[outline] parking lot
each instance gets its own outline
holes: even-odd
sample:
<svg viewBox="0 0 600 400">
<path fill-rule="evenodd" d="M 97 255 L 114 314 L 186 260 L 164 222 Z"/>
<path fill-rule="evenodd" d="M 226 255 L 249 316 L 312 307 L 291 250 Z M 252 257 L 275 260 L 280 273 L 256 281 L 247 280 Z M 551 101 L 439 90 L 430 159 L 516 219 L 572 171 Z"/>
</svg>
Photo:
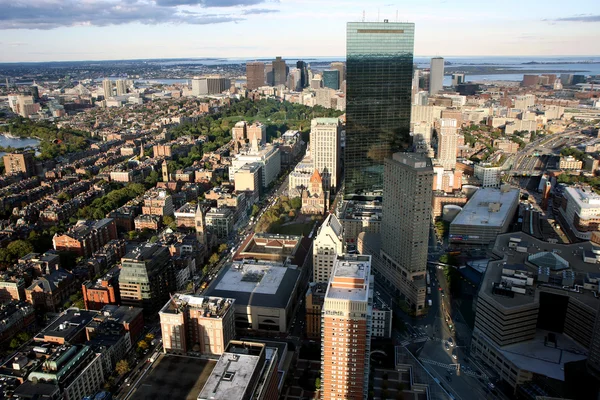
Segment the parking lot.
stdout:
<svg viewBox="0 0 600 400">
<path fill-rule="evenodd" d="M 196 358 L 161 354 L 151 369 L 142 380 L 137 388 L 129 399 L 136 400 L 160 400 L 168 398 L 173 399 L 177 399 L 196 400 L 200 392 L 217 362 L 205 360 Z"/>
</svg>

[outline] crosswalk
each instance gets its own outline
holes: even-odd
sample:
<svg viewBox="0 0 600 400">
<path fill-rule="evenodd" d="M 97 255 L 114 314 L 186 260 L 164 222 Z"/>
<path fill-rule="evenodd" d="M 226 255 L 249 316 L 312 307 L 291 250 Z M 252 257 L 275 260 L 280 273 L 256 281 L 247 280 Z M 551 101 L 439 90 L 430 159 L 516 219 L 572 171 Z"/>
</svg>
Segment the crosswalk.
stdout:
<svg viewBox="0 0 600 400">
<path fill-rule="evenodd" d="M 420 358 L 420 362 L 433 365 L 450 370 L 456 370 L 458 366 L 458 364 L 448 364 L 433 360 L 424 358 Z"/>
</svg>

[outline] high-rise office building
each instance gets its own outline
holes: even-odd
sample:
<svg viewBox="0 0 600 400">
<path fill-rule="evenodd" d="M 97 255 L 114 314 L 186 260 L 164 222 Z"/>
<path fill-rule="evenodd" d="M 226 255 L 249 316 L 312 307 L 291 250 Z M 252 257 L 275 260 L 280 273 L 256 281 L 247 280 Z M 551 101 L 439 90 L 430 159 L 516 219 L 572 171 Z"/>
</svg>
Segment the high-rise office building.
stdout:
<svg viewBox="0 0 600 400">
<path fill-rule="evenodd" d="M 346 75 L 347 87 L 346 118 L 345 177 L 345 195 L 369 192 L 382 189 L 384 160 L 399 150 L 409 147 L 411 143 L 410 130 L 411 90 L 413 63 L 414 35 L 414 23 L 395 23 L 387 22 L 353 22 L 347 24 L 347 52 Z"/>
<path fill-rule="evenodd" d="M 371 272 L 371 257 L 367 255 L 341 255 L 336 258 L 324 300 L 322 318 L 322 345 L 321 364 L 322 398 L 326 400 L 338 399 L 361 400 L 367 399 L 369 375 L 369 360 L 371 333 L 373 287 Z"/>
<path fill-rule="evenodd" d="M 198 77 L 194 77 L 192 80 L 192 95 L 197 96 L 205 95 L 208 94 L 208 90 L 207 83 L 206 79 L 205 79 Z"/>
<path fill-rule="evenodd" d="M 229 78 L 223 77 L 219 75 L 212 75 L 205 78 L 207 83 L 208 94 L 219 94 L 229 89 L 231 85 L 231 81 Z"/>
<path fill-rule="evenodd" d="M 338 70 L 332 69 L 328 69 L 330 70 L 324 70 L 322 75 L 323 79 L 323 87 L 332 89 L 339 90 L 340 84 L 339 75 L 340 75 Z"/>
<path fill-rule="evenodd" d="M 410 103 L 414 105 L 417 104 L 417 95 L 419 92 L 420 85 L 419 84 L 420 82 L 421 70 L 417 69 L 415 65 L 415 67 L 413 72 L 412 85 L 411 93 L 412 103 Z"/>
<path fill-rule="evenodd" d="M 340 162 L 341 146 L 341 121 L 337 118 L 316 118 L 311 121 L 311 130 L 310 134 L 311 152 L 315 168 L 317 169 L 323 178 L 324 189 L 329 190 L 338 186 L 341 168 Z"/>
<path fill-rule="evenodd" d="M 248 62 L 246 65 L 247 89 L 252 90 L 265 85 L 265 66 L 264 62 Z"/>
<path fill-rule="evenodd" d="M 307 63 L 303 61 L 297 61 L 296 66 L 300 71 L 300 87 L 301 89 L 306 87 L 309 85 L 308 68 Z"/>
<path fill-rule="evenodd" d="M 400 292 L 406 297 L 408 304 L 418 311 L 424 309 L 425 297 L 425 274 L 427 262 L 429 231 L 432 207 L 433 169 L 431 159 L 420 153 L 395 153 L 392 158 L 385 160 L 383 207 L 381 231 L 381 257 L 386 268 L 381 268 L 377 271 Z"/>
<path fill-rule="evenodd" d="M 103 80 L 102 85 L 105 99 L 113 96 L 113 88 L 112 81 L 108 79 L 104 79 L 106 80 Z"/>
<path fill-rule="evenodd" d="M 39 96 L 39 90 L 38 86 L 34 84 L 34 85 L 30 87 L 30 93 L 33 98 L 34 102 L 39 101 L 40 97 Z"/>
<path fill-rule="evenodd" d="M 452 86 L 455 87 L 461 84 L 465 83 L 465 74 L 463 73 L 453 73 L 452 76 Z"/>
<path fill-rule="evenodd" d="M 434 95 L 438 93 L 443 90 L 444 66 L 444 59 L 441 57 L 435 57 L 431 59 L 430 71 L 429 84 L 429 91 L 430 95 Z"/>
<path fill-rule="evenodd" d="M 287 83 L 288 90 L 295 91 L 301 90 L 300 84 L 301 82 L 301 71 L 297 68 L 292 68 L 289 73 Z"/>
<path fill-rule="evenodd" d="M 287 81 L 288 68 L 285 61 L 278 55 L 275 60 L 272 61 L 273 75 L 273 86 L 282 85 L 286 85 Z"/>
<path fill-rule="evenodd" d="M 126 94 L 127 93 L 127 89 L 126 84 L 124 80 L 116 80 L 115 84 L 116 86 L 116 90 L 117 96 L 121 96 Z"/>
<path fill-rule="evenodd" d="M 450 170 L 455 169 L 456 165 L 458 137 L 457 128 L 457 121 L 453 119 L 444 118 L 440 120 L 440 131 L 438 137 L 438 144 L 437 159 L 439 164 L 446 170 Z"/>
<path fill-rule="evenodd" d="M 345 64 L 342 62 L 333 62 L 330 64 L 330 68 L 338 71 L 339 75 L 339 79 L 340 85 L 345 79 Z"/>
<path fill-rule="evenodd" d="M 269 62 L 265 64 L 265 76 L 266 84 L 269 86 L 274 86 L 274 75 L 273 64 Z"/>
</svg>

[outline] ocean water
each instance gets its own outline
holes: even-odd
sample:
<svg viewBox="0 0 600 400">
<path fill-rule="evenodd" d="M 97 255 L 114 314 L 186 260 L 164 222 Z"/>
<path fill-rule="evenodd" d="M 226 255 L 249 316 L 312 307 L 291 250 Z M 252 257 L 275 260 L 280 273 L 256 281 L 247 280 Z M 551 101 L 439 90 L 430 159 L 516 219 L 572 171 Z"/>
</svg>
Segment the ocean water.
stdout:
<svg viewBox="0 0 600 400">
<path fill-rule="evenodd" d="M 525 73 L 531 74 L 542 73 L 557 74 L 566 73 L 588 75 L 600 75 L 600 56 L 542 57 L 536 56 L 502 57 L 445 57 L 446 67 L 459 67 L 463 66 L 470 67 L 492 67 L 506 70 L 505 74 L 466 74 L 466 81 L 490 81 L 494 80 L 521 81 Z M 430 64 L 430 57 L 415 57 L 414 62 L 420 68 L 429 68 Z M 451 76 L 445 76 L 444 85 L 451 85 Z"/>
</svg>

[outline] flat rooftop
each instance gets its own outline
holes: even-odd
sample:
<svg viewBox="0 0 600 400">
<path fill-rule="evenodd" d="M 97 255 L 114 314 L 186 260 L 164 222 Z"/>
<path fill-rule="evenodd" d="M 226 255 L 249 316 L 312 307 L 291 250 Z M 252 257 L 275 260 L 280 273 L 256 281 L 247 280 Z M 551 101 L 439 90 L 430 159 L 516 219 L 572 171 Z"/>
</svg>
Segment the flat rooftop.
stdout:
<svg viewBox="0 0 600 400">
<path fill-rule="evenodd" d="M 284 266 L 280 263 L 274 262 L 240 260 L 224 267 L 219 275 L 208 288 L 206 295 L 219 297 L 234 298 L 237 305 L 250 305 L 282 308 L 286 307 L 291 298 L 295 286 L 300 276 L 300 272 L 296 267 Z"/>
<path fill-rule="evenodd" d="M 564 382 L 564 365 L 569 362 L 579 361 L 587 359 L 586 349 L 566 335 L 555 333 L 557 347 L 546 345 L 544 339 L 551 332 L 542 330 L 538 330 L 534 339 L 527 341 L 502 347 L 498 349 L 503 355 L 515 364 L 518 368 L 559 380 Z"/>
<path fill-rule="evenodd" d="M 519 202 L 519 190 L 512 188 L 504 193 L 501 189 L 493 188 L 481 188 L 475 192 L 473 196 L 464 206 L 462 210 L 453 221 L 450 225 L 483 225 L 493 227 L 499 227 L 503 226 L 512 207 Z"/>
<path fill-rule="evenodd" d="M 261 233 L 257 233 L 250 236 L 243 244 L 235 255 L 235 259 L 253 258 L 257 258 L 283 262 L 289 257 L 293 258 L 298 250 L 302 237 L 300 236 Z"/>
<path fill-rule="evenodd" d="M 367 301 L 369 293 L 369 284 L 371 269 L 371 257 L 364 255 L 347 255 L 343 256 L 338 256 L 334 262 L 332 274 L 325 298 L 359 301 Z"/>
<path fill-rule="evenodd" d="M 430 158 L 426 157 L 421 153 L 415 153 L 400 152 L 392 154 L 392 159 L 397 162 L 401 163 L 419 171 L 426 171 L 432 169 L 432 162 Z"/>
<path fill-rule="evenodd" d="M 522 270 L 537 276 L 539 268 L 527 259 L 532 255 L 544 252 L 554 252 L 568 263 L 569 269 L 575 273 L 575 284 L 582 285 L 588 274 L 593 277 L 600 271 L 600 264 L 583 262 L 583 257 L 586 252 L 599 251 L 600 247 L 590 242 L 585 242 L 570 244 L 557 244 L 545 242 L 523 232 L 515 232 L 498 235 L 493 250 L 498 259 L 490 262 L 481 286 L 482 290 L 487 294 L 492 296 L 497 302 L 506 307 L 510 307 L 522 305 L 532 302 L 536 295 L 514 293 L 514 297 L 508 297 L 492 294 L 492 282 L 499 282 L 504 264 L 508 267 L 521 266 Z M 555 285 L 554 289 L 564 290 L 566 295 L 572 296 L 593 308 L 597 308 L 600 300 L 594 297 L 592 292 L 584 289 L 582 293 L 562 288 L 562 285 Z M 508 248 L 511 238 L 517 239 L 526 251 L 520 252 L 513 248 Z M 538 282 L 534 282 L 532 288 L 537 292 Z M 562 270 L 554 273 L 562 274 Z"/>
<path fill-rule="evenodd" d="M 239 400 L 246 399 L 245 394 L 248 392 L 251 379 L 257 368 L 261 368 L 260 361 L 260 353 L 250 352 L 246 354 L 239 352 L 234 352 L 226 351 L 220 358 L 199 395 L 197 399 L 216 399 Z M 227 348 L 230 350 L 231 345 Z"/>
<path fill-rule="evenodd" d="M 591 188 L 573 187 L 569 186 L 564 189 L 564 192 L 570 196 L 577 204 L 577 206 L 583 209 L 596 209 L 600 208 L 600 195 L 596 194 Z"/>
<path fill-rule="evenodd" d="M 98 313 L 97 311 L 90 311 L 69 309 L 62 314 L 57 318 L 41 332 L 35 336 L 35 341 L 44 341 L 44 337 L 58 337 L 63 338 L 68 341 L 78 332 L 91 322 Z"/>
<path fill-rule="evenodd" d="M 172 297 L 161 310 L 160 313 L 177 314 L 181 312 L 186 308 L 190 308 L 203 311 L 206 318 L 222 318 L 234 303 L 234 299 L 227 299 L 219 297 L 213 297 L 197 295 L 180 294 L 173 294 Z"/>
<path fill-rule="evenodd" d="M 163 249 L 159 244 L 147 242 L 139 245 L 133 250 L 127 253 L 123 258 L 124 261 L 144 261 L 152 259 L 155 255 Z"/>
<path fill-rule="evenodd" d="M 373 200 L 351 200 L 343 202 L 340 214 L 340 219 L 359 220 L 381 220 L 382 214 L 382 201 L 378 198 Z"/>
</svg>

